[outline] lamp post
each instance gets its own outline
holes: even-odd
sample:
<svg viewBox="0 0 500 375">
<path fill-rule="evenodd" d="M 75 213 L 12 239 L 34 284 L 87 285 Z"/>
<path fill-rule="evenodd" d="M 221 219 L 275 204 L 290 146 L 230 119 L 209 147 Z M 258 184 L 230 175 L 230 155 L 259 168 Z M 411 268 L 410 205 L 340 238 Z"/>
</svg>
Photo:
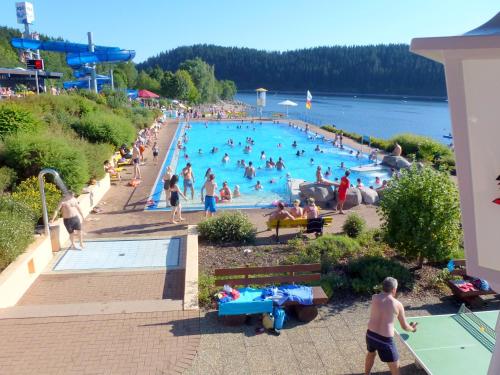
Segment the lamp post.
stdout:
<svg viewBox="0 0 500 375">
<path fill-rule="evenodd" d="M 495 17 L 483 25 L 463 35 L 450 37 L 418 38 L 412 40 L 411 51 L 444 64 L 452 124 L 464 233 L 464 242 L 468 274 L 488 280 L 493 290 L 500 291 L 500 207 L 497 200 L 500 196 L 500 187 L 497 180 L 500 176 L 500 100 L 500 12 Z M 488 374 L 500 374 L 500 345 L 497 345 L 491 361 Z M 500 320 L 496 327 L 497 337 L 500 337 Z"/>
</svg>

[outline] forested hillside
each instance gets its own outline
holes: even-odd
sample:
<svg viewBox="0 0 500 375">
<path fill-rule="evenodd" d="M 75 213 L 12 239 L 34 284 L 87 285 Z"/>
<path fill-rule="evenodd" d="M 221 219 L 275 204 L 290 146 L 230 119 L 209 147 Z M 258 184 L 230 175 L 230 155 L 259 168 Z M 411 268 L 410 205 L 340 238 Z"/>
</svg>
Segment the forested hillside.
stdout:
<svg viewBox="0 0 500 375">
<path fill-rule="evenodd" d="M 392 45 L 346 46 L 320 47 L 282 52 L 270 52 L 247 48 L 225 47 L 210 45 L 198 45 L 181 47 L 161 53 L 138 65 L 138 69 L 149 69 L 159 66 L 164 70 L 175 71 L 184 60 L 198 57 L 215 67 L 215 73 L 218 79 L 234 80 L 239 89 L 253 89 L 262 86 L 272 90 L 304 90 L 309 89 L 314 91 L 383 94 L 438 96 L 446 96 L 446 90 L 443 69 L 441 65 L 410 53 L 408 45 L 402 44 Z"/>
</svg>

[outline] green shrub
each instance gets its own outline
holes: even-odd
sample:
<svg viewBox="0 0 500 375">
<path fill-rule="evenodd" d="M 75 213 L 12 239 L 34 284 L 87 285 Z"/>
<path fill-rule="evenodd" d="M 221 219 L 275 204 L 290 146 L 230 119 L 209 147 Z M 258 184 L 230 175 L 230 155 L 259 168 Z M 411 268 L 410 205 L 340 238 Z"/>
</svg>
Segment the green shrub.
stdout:
<svg viewBox="0 0 500 375">
<path fill-rule="evenodd" d="M 224 212 L 220 215 L 203 220 L 198 225 L 198 230 L 200 234 L 200 237 L 212 243 L 231 243 L 235 242 L 244 243 L 249 243 L 255 241 L 256 229 L 249 219 L 247 215 L 237 211 L 234 212 Z"/>
<path fill-rule="evenodd" d="M 105 97 L 108 106 L 112 108 L 119 108 L 124 106 L 128 103 L 128 99 L 127 94 L 123 91 L 119 90 L 103 89 L 101 93 L 101 95 Z"/>
<path fill-rule="evenodd" d="M 28 207 L 33 212 L 36 222 L 42 217 L 42 208 L 41 197 L 39 189 L 38 179 L 35 176 L 23 181 L 17 186 L 15 191 L 11 195 L 13 200 Z M 49 182 L 46 182 L 44 187 L 45 191 L 48 215 L 50 217 L 57 207 L 62 197 L 62 192 L 57 187 L 57 186 Z"/>
<path fill-rule="evenodd" d="M 321 263 L 322 272 L 326 273 L 341 260 L 344 259 L 349 258 L 359 253 L 361 248 L 356 240 L 346 236 L 332 235 L 324 235 L 306 244 L 304 249 L 298 249 L 298 253 L 290 255 L 288 262 L 297 264 L 317 263 Z"/>
<path fill-rule="evenodd" d="M 20 133 L 6 138 L 5 142 L 4 157 L 6 165 L 16 170 L 19 177 L 24 178 L 38 175 L 41 169 L 46 168 L 52 168 L 59 172 L 61 177 L 69 188 L 78 193 L 89 179 L 89 175 L 87 163 L 84 152 L 80 148 L 76 147 L 72 140 L 48 133 L 30 134 L 24 133 Z"/>
<path fill-rule="evenodd" d="M 8 167 L 0 167 L 0 194 L 8 189 L 14 184 L 17 179 L 17 173 L 12 169 Z"/>
<path fill-rule="evenodd" d="M 4 139 L 7 135 L 15 133 L 19 131 L 32 132 L 36 130 L 40 125 L 39 121 L 37 121 L 31 113 L 23 108 L 15 104 L 8 103 L 0 105 L 0 139 Z"/>
<path fill-rule="evenodd" d="M 401 145 L 404 155 L 415 155 L 416 159 L 420 161 L 434 162 L 434 160 L 441 158 L 448 158 L 453 157 L 452 151 L 445 145 L 428 137 L 411 134 L 400 134 L 402 135 L 397 135 L 391 139 L 391 144 L 397 143 Z"/>
<path fill-rule="evenodd" d="M 460 207 L 457 187 L 447 174 L 435 170 L 429 167 L 419 169 L 415 166 L 403 172 L 401 178 L 392 180 L 390 187 L 384 191 L 384 198 L 380 201 L 379 212 L 382 218 L 387 242 L 401 254 L 409 259 L 419 259 L 421 265 L 425 259 L 439 261 L 447 259 L 453 251 L 456 251 L 460 244 L 462 234 L 460 224 Z"/>
<path fill-rule="evenodd" d="M 98 104 L 103 105 L 107 104 L 106 98 L 102 95 L 96 93 L 89 90 L 82 89 L 80 90 L 76 90 L 72 92 L 70 92 L 70 96 L 77 97 L 82 97 L 89 100 L 93 101 Z"/>
<path fill-rule="evenodd" d="M 336 128 L 335 126 L 329 125 L 324 125 L 320 127 L 322 128 L 321 129 L 331 132 L 335 133 L 337 129 Z"/>
<path fill-rule="evenodd" d="M 135 138 L 135 129 L 129 120 L 112 113 L 100 112 L 93 113 L 90 113 L 84 116 L 77 122 L 72 124 L 72 128 L 81 136 L 93 143 L 107 143 L 115 145 L 117 147 L 123 144 L 130 144 Z"/>
<path fill-rule="evenodd" d="M 350 213 L 343 225 L 343 231 L 350 237 L 355 238 L 359 236 L 365 229 L 366 225 L 366 220 L 356 213 Z"/>
<path fill-rule="evenodd" d="M 351 280 L 351 287 L 356 293 L 365 294 L 369 294 L 380 291 L 380 285 L 385 278 L 389 276 L 396 278 L 400 289 L 407 290 L 413 288 L 413 278 L 411 272 L 399 263 L 383 257 L 371 256 L 367 256 L 356 259 L 348 264 L 348 274 Z"/>
<path fill-rule="evenodd" d="M 21 254 L 25 251 L 26 247 L 34 240 L 34 222 L 30 216 L 30 210 L 15 202 L 5 197 L 0 197 L 0 272 L 5 268 Z"/>
<path fill-rule="evenodd" d="M 200 306 L 206 307 L 210 307 L 215 294 L 219 291 L 215 285 L 215 277 L 209 274 L 201 272 L 199 275 L 198 284 L 198 301 Z"/>
<path fill-rule="evenodd" d="M 105 143 L 94 144 L 86 142 L 81 139 L 79 146 L 80 149 L 82 149 L 85 155 L 87 165 L 90 178 L 100 179 L 104 177 L 106 173 L 104 170 L 103 165 L 104 160 L 107 160 L 113 152 L 113 146 Z"/>
<path fill-rule="evenodd" d="M 360 234 L 357 238 L 358 241 L 363 250 L 362 251 L 363 255 L 378 256 L 382 256 L 391 249 L 389 247 L 384 240 L 384 233 L 379 229 L 373 229 L 364 232 Z"/>
</svg>

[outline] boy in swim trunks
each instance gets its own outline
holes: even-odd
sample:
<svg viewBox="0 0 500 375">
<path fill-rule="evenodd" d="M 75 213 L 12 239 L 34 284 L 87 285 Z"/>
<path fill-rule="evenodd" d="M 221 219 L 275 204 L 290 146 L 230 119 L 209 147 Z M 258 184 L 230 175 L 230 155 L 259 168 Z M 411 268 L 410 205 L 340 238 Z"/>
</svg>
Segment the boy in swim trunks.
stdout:
<svg viewBox="0 0 500 375">
<path fill-rule="evenodd" d="M 191 164 L 187 163 L 185 169 L 184 167 L 182 171 L 183 181 L 183 192 L 185 196 L 188 188 L 191 190 L 191 199 L 194 199 L 194 181 L 195 183 L 194 175 Z"/>
<path fill-rule="evenodd" d="M 396 299 L 397 285 L 397 280 L 391 277 L 387 277 L 382 284 L 382 292 L 373 296 L 370 311 L 370 318 L 366 335 L 367 353 L 365 361 L 365 375 L 369 375 L 373 366 L 377 352 L 381 361 L 387 363 L 392 375 L 399 375 L 399 355 L 393 339 L 394 333 L 394 318 L 398 319 L 402 328 L 406 331 L 412 332 L 416 332 L 417 323 L 408 323 L 406 320 L 403 304 Z"/>
<path fill-rule="evenodd" d="M 79 235 L 79 239 L 80 245 L 82 249 L 84 248 L 83 241 L 83 235 L 81 227 L 84 217 L 83 213 L 80 208 L 78 202 L 74 196 L 73 192 L 69 191 L 64 195 L 63 200 L 62 200 L 56 210 L 51 221 L 52 224 L 57 217 L 60 210 L 61 210 L 63 218 L 63 222 L 69 234 L 70 234 L 71 248 L 77 249 L 74 239 L 75 233 L 73 232 L 77 231 Z M 79 215 L 81 216 L 81 221 L 79 216 Z"/>
<path fill-rule="evenodd" d="M 134 167 L 134 170 L 133 179 L 141 179 L 141 173 L 139 165 L 140 161 L 140 157 L 141 155 L 140 150 L 138 146 L 138 143 L 135 143 L 133 147 L 132 155 L 132 159 Z"/>
<path fill-rule="evenodd" d="M 205 209 L 205 217 L 209 217 L 214 215 L 216 211 L 216 204 L 215 193 L 217 189 L 217 185 L 215 181 L 215 174 L 211 173 L 203 186 L 201 190 L 201 196 L 202 204 L 204 201 Z M 203 200 L 203 194 L 205 190 L 206 194 Z"/>
</svg>

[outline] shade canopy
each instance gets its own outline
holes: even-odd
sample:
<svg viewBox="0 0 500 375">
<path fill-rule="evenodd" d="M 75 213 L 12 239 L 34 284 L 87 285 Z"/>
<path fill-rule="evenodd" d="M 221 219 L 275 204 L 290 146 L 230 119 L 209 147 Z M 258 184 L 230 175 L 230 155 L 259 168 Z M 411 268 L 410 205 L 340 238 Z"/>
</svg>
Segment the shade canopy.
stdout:
<svg viewBox="0 0 500 375">
<path fill-rule="evenodd" d="M 138 95 L 141 98 L 159 98 L 159 95 L 156 94 L 148 90 L 146 90 L 142 89 L 144 90 L 139 90 Z"/>
<path fill-rule="evenodd" d="M 289 106 L 297 106 L 298 104 L 289 100 L 284 100 L 286 101 L 283 101 L 279 103 L 278 104 L 278 105 Z"/>
</svg>

